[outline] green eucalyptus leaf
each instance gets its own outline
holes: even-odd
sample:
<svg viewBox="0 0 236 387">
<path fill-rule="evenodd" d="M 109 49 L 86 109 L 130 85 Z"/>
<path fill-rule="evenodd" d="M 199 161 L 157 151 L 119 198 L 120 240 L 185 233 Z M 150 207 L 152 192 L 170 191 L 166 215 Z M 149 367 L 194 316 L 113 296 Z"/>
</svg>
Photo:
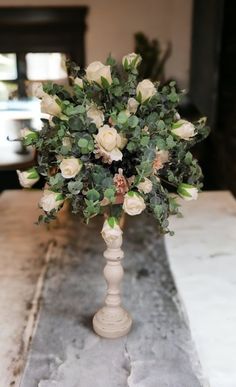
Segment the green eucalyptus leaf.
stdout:
<svg viewBox="0 0 236 387">
<path fill-rule="evenodd" d="M 78 142 L 78 146 L 82 148 L 87 148 L 87 147 L 89 143 L 89 141 L 85 138 L 80 138 Z"/>
<path fill-rule="evenodd" d="M 141 139 L 140 144 L 143 146 L 147 146 L 149 142 L 149 136 L 143 136 Z"/>
<path fill-rule="evenodd" d="M 119 124 L 125 124 L 127 122 L 128 118 L 127 113 L 125 111 L 121 111 L 118 115 L 117 120 Z"/>
<path fill-rule="evenodd" d="M 134 115 L 132 117 L 131 115 L 128 119 L 128 123 L 129 127 L 134 128 L 138 125 L 139 121 L 138 117 Z"/>
<path fill-rule="evenodd" d="M 68 188 L 69 192 L 73 194 L 77 194 L 81 191 L 83 187 L 83 183 L 80 181 L 70 181 L 68 184 Z"/>
<path fill-rule="evenodd" d="M 82 121 L 78 116 L 73 116 L 75 117 L 71 117 L 68 122 L 69 124 L 70 129 L 73 131 L 80 131 L 84 130 L 84 125 Z"/>
<path fill-rule="evenodd" d="M 90 189 L 92 190 L 87 191 L 86 196 L 89 200 L 94 202 L 95 201 L 99 200 L 100 196 L 99 192 L 95 189 Z"/>
<path fill-rule="evenodd" d="M 104 197 L 105 197 L 111 202 L 115 201 L 115 197 L 116 191 L 115 187 L 113 188 L 107 188 L 104 192 Z"/>
</svg>

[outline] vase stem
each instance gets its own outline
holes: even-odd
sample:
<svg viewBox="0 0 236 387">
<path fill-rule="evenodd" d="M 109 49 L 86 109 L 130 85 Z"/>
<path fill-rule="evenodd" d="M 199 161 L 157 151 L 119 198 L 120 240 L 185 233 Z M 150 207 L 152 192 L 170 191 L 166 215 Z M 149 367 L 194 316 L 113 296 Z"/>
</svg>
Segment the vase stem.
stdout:
<svg viewBox="0 0 236 387">
<path fill-rule="evenodd" d="M 93 319 L 93 326 L 96 333 L 102 337 L 111 338 L 117 338 L 126 335 L 129 331 L 132 324 L 132 320 L 129 314 L 121 305 L 120 285 L 124 274 L 123 268 L 121 262 L 124 257 L 124 253 L 121 248 L 122 244 L 122 231 L 118 225 L 114 226 L 116 227 L 111 238 L 107 236 L 104 230 L 107 221 L 105 221 L 102 233 L 103 238 L 108 248 L 104 251 L 104 256 L 106 260 L 106 264 L 104 270 L 104 275 L 107 285 L 107 293 L 105 299 L 105 304 L 95 315 Z"/>
</svg>

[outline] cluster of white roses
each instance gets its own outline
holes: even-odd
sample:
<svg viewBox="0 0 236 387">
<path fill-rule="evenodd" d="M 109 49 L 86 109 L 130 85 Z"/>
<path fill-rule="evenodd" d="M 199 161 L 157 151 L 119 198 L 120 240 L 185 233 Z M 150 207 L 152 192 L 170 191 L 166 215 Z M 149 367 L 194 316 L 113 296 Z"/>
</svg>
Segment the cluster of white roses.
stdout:
<svg viewBox="0 0 236 387">
<path fill-rule="evenodd" d="M 111 118 L 105 123 L 105 112 L 93 102 L 86 106 L 86 115 L 97 128 L 97 133 L 93 135 L 94 141 L 94 152 L 96 158 L 102 158 L 102 162 L 111 164 L 114 161 L 122 160 L 123 155 L 122 150 L 126 147 L 128 140 L 122 134 L 118 132 Z M 125 191 L 123 197 L 123 210 L 131 216 L 140 214 L 146 207 L 143 196 L 151 192 L 153 188 L 152 181 L 145 177 L 137 186 L 138 192 L 130 191 Z M 146 103 L 158 92 L 155 86 L 149 79 L 145 79 L 137 84 L 135 97 L 129 97 L 126 108 L 123 113 L 128 117 L 136 113 L 140 105 Z M 62 112 L 60 100 L 57 96 L 52 96 L 44 92 L 42 84 L 36 83 L 32 91 L 35 96 L 41 99 L 41 112 L 47 114 L 50 123 L 53 127 L 52 117 L 55 116 L 62 119 L 66 119 Z M 105 65 L 98 61 L 89 64 L 85 72 L 85 78 L 87 82 L 97 84 L 101 87 L 111 86 L 113 82 L 110 65 Z M 71 179 L 76 177 L 81 171 L 83 164 L 80 159 L 71 156 L 58 158 L 58 167 L 64 179 Z M 178 117 L 176 122 L 172 125 L 171 131 L 173 135 L 187 141 L 191 140 L 196 134 L 194 125 L 189 122 Z M 49 212 L 60 207 L 64 200 L 62 195 L 51 190 L 48 186 L 44 191 L 40 204 L 45 212 Z M 29 188 L 39 180 L 39 175 L 35 167 L 27 171 L 17 171 L 20 183 L 24 188 Z M 198 191 L 194 186 L 187 184 L 180 184 L 178 188 L 178 194 L 183 198 L 187 200 L 197 199 Z M 125 70 L 136 68 L 141 61 L 141 57 L 134 53 L 132 53 L 123 57 L 122 63 Z M 169 151 L 157 150 L 156 159 L 153 164 L 153 170 L 157 171 L 162 168 L 169 158 Z M 23 129 L 20 136 L 25 139 L 35 136 L 34 132 L 28 129 Z M 65 135 L 62 142 L 65 147 L 72 148 L 71 137 Z M 72 81 L 82 89 L 85 87 L 82 79 L 78 77 Z M 144 131 L 149 129 L 145 126 Z"/>
</svg>

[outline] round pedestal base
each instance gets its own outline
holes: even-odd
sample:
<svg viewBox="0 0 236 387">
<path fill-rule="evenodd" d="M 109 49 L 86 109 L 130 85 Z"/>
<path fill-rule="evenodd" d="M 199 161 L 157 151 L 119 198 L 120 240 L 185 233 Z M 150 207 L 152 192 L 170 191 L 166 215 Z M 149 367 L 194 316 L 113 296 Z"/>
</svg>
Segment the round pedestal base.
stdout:
<svg viewBox="0 0 236 387">
<path fill-rule="evenodd" d="M 100 336 L 107 338 L 118 338 L 126 335 L 130 331 L 132 323 L 132 319 L 128 312 L 121 307 L 111 308 L 105 306 L 98 311 L 95 315 L 93 319 L 93 327 L 95 332 Z"/>
</svg>

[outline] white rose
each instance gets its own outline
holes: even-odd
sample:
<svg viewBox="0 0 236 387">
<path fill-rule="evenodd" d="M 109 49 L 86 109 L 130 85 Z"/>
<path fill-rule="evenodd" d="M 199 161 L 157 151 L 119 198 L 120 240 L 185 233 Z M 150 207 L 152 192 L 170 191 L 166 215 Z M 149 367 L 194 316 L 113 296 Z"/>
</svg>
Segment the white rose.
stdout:
<svg viewBox="0 0 236 387">
<path fill-rule="evenodd" d="M 107 219 L 104 223 L 101 233 L 104 240 L 108 246 L 117 247 L 119 247 L 119 243 L 121 246 L 122 240 L 122 235 L 123 233 L 121 229 L 117 223 L 115 222 L 113 225 L 113 227 L 111 227 Z"/>
<path fill-rule="evenodd" d="M 91 82 L 95 82 L 99 84 L 100 85 L 102 85 L 102 77 L 106 79 L 109 84 L 113 83 L 112 82 L 111 72 L 110 67 L 109 65 L 105 65 L 98 61 L 92 63 L 87 67 L 86 72 L 86 76 L 88 81 Z"/>
<path fill-rule="evenodd" d="M 118 148 L 122 150 L 126 145 L 128 141 L 127 138 L 126 138 L 121 134 L 117 134 L 117 144 Z"/>
<path fill-rule="evenodd" d="M 140 63 L 142 59 L 140 55 L 135 53 L 131 53 L 127 55 L 125 55 L 122 59 L 122 64 L 125 69 L 128 69 L 137 68 L 137 67 Z"/>
<path fill-rule="evenodd" d="M 189 140 L 196 135 L 195 128 L 193 124 L 185 120 L 179 120 L 172 126 L 172 130 L 171 130 L 173 134 L 183 139 L 188 141 Z"/>
<path fill-rule="evenodd" d="M 31 88 L 31 92 L 32 96 L 33 96 L 40 99 L 46 94 L 43 89 L 43 84 L 40 82 L 33 82 Z"/>
<path fill-rule="evenodd" d="M 59 167 L 61 171 L 62 176 L 66 179 L 73 178 L 79 173 L 82 167 L 82 163 L 79 159 L 72 157 L 70 158 L 66 158 L 62 159 L 61 163 L 60 163 Z"/>
<path fill-rule="evenodd" d="M 143 194 L 147 194 L 151 192 L 153 187 L 152 181 L 147 178 L 144 178 L 144 181 L 141 181 L 137 186 L 137 187 L 139 191 L 145 193 Z"/>
<path fill-rule="evenodd" d="M 38 173 L 35 168 L 31 168 L 30 170 L 24 171 L 17 170 L 17 173 L 19 180 L 20 185 L 25 188 L 31 188 L 39 179 L 40 178 Z"/>
<path fill-rule="evenodd" d="M 83 88 L 83 80 L 81 78 L 77 77 L 73 80 L 74 84 L 74 85 L 78 85 L 82 90 Z"/>
<path fill-rule="evenodd" d="M 141 196 L 134 192 L 131 191 L 124 195 L 124 197 L 123 210 L 128 214 L 132 216 L 140 214 L 146 207 L 144 200 Z"/>
<path fill-rule="evenodd" d="M 132 113 L 135 114 L 139 105 L 138 101 L 134 98 L 129 98 L 127 105 L 127 110 L 131 115 Z"/>
<path fill-rule="evenodd" d="M 102 126 L 104 121 L 104 115 L 102 111 L 96 108 L 97 107 L 93 105 L 91 106 L 90 106 L 87 112 L 87 117 L 91 119 L 92 121 L 96 126 L 98 128 Z"/>
<path fill-rule="evenodd" d="M 156 94 L 156 89 L 154 85 L 150 80 L 146 79 L 142 80 L 144 81 L 139 82 L 136 89 L 136 93 L 137 97 L 140 101 L 142 103 L 149 99 Z"/>
<path fill-rule="evenodd" d="M 127 141 L 122 135 L 118 134 L 117 130 L 113 127 L 111 127 L 108 125 L 104 125 L 104 126 L 99 128 L 98 134 L 94 136 L 96 142 L 97 148 L 95 151 L 96 157 L 103 157 L 105 161 L 105 162 L 116 161 L 122 160 L 123 155 L 120 149 L 123 149 L 127 142 Z"/>
<path fill-rule="evenodd" d="M 177 191 L 180 196 L 187 201 L 196 200 L 198 197 L 198 189 L 192 185 L 183 183 L 179 185 Z"/>
<path fill-rule="evenodd" d="M 41 199 L 40 200 L 39 205 L 45 212 L 49 212 L 55 209 L 56 211 L 64 201 L 63 195 L 59 193 L 57 193 L 47 189 L 46 188 L 43 192 L 43 195 Z"/>
<path fill-rule="evenodd" d="M 59 116 L 61 113 L 61 109 L 56 100 L 58 100 L 58 97 L 56 96 L 51 96 L 45 93 L 46 94 L 42 97 L 41 104 L 41 111 L 42 113 L 46 113 L 55 116 Z"/>
<path fill-rule="evenodd" d="M 95 137 L 97 142 L 107 151 L 111 151 L 115 148 L 117 147 L 117 136 L 118 134 L 116 129 L 107 125 L 102 126 L 104 127 L 99 128 L 98 134 Z"/>
</svg>

